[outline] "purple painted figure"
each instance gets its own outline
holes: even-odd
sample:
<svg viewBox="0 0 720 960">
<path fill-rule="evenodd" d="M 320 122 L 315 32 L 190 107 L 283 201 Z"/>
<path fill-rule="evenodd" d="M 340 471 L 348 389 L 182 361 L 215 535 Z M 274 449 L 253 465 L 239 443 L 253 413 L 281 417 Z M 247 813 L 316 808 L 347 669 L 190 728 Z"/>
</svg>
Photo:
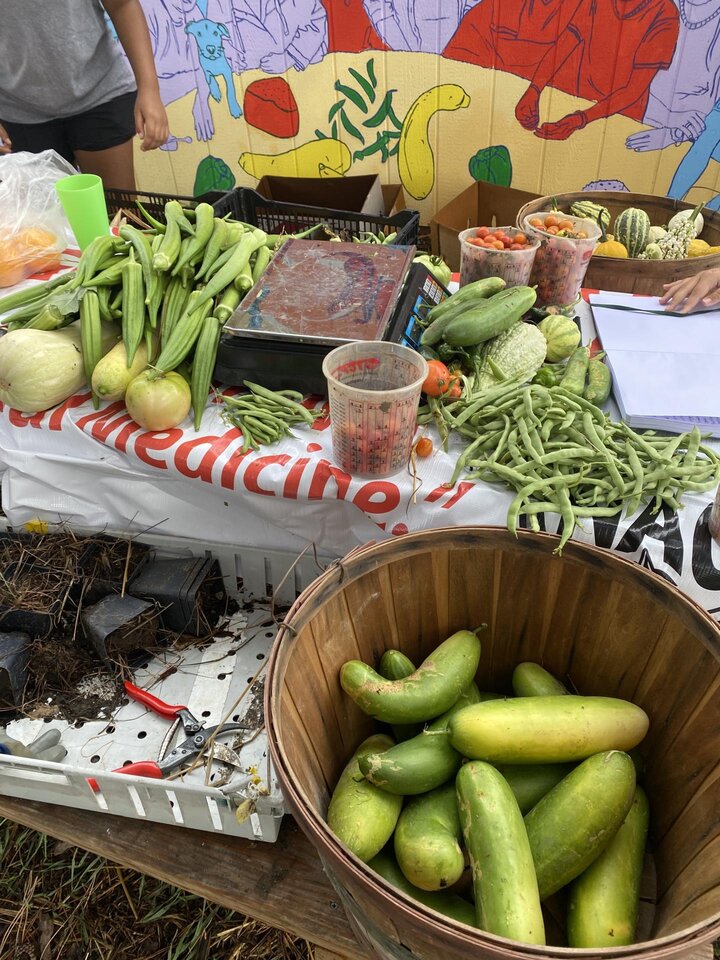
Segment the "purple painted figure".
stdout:
<svg viewBox="0 0 720 960">
<path fill-rule="evenodd" d="M 391 50 L 441 54 L 456 31 L 466 13 L 483 0 L 363 0 L 363 4 L 377 33 Z"/>
</svg>

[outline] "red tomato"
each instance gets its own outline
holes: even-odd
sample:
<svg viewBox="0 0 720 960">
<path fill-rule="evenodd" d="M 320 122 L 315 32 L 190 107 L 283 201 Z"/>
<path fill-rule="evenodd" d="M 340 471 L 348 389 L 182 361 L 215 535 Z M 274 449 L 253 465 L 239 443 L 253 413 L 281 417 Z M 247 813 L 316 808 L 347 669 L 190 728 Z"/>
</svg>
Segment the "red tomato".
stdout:
<svg viewBox="0 0 720 960">
<path fill-rule="evenodd" d="M 494 245 L 495 249 L 499 250 L 503 250 L 504 248 L 504 242 L 501 240 L 495 240 Z"/>
<path fill-rule="evenodd" d="M 461 379 L 457 378 L 453 380 L 449 390 L 447 394 L 450 398 L 454 399 L 458 398 L 462 396 L 462 385 L 460 380 Z"/>
<path fill-rule="evenodd" d="M 476 237 L 483 238 L 487 237 L 490 232 L 489 228 L 485 227 L 479 227 L 476 232 Z"/>
<path fill-rule="evenodd" d="M 418 457 L 423 458 L 429 457 L 433 451 L 433 445 L 432 440 L 428 437 L 421 437 L 415 445 L 415 452 Z"/>
<path fill-rule="evenodd" d="M 547 232 L 553 235 L 557 235 L 559 232 L 559 227 L 555 225 L 553 225 L 546 228 Z"/>
<path fill-rule="evenodd" d="M 503 237 L 502 240 L 503 245 L 507 250 L 512 245 L 513 241 L 512 239 L 508 237 Z"/>
<path fill-rule="evenodd" d="M 525 249 L 525 245 L 518 243 L 512 243 L 509 249 L 512 251 L 522 250 Z"/>
<path fill-rule="evenodd" d="M 525 234 L 520 232 L 515 235 L 514 239 L 514 243 L 524 245 L 528 242 L 527 238 Z"/>
<path fill-rule="evenodd" d="M 451 381 L 451 374 L 447 367 L 439 360 L 428 360 L 428 375 L 422 385 L 422 392 L 431 397 L 439 397 L 445 394 Z"/>
</svg>

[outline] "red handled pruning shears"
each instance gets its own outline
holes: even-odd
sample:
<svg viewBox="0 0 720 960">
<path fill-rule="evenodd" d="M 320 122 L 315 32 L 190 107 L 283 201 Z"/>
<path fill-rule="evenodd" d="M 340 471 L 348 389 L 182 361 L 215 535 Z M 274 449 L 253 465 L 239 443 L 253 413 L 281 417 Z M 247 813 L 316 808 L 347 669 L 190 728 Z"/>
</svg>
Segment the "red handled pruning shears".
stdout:
<svg viewBox="0 0 720 960">
<path fill-rule="evenodd" d="M 141 761 L 129 764 L 112 772 L 152 778 L 164 778 L 172 771 L 182 766 L 198 755 L 210 740 L 231 732 L 251 730 L 247 724 L 235 722 L 208 727 L 199 722 L 186 706 L 168 704 L 126 680 L 124 687 L 128 696 L 162 716 L 181 723 L 188 738 L 177 745 L 160 761 Z"/>
</svg>

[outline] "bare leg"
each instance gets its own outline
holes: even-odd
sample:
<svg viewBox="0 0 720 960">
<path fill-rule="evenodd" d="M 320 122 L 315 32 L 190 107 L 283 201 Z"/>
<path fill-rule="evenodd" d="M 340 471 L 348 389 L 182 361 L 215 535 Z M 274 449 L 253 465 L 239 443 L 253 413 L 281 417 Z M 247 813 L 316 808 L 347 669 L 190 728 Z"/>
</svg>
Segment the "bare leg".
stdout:
<svg viewBox="0 0 720 960">
<path fill-rule="evenodd" d="M 133 140 L 130 139 L 120 145 L 107 149 L 95 151 L 89 151 L 77 150 L 74 155 L 81 172 L 100 176 L 106 189 L 128 190 L 135 191 L 135 184 L 133 150 Z"/>
</svg>

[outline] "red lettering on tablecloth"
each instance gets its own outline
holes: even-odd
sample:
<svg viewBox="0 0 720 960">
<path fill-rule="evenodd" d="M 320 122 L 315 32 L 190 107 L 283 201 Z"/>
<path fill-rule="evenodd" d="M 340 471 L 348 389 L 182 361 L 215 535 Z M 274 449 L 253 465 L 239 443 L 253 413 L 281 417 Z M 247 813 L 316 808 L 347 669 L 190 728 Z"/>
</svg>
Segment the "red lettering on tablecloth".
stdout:
<svg viewBox="0 0 720 960">
<path fill-rule="evenodd" d="M 212 470 L 221 455 L 233 441 L 239 439 L 240 431 L 234 427 L 229 429 L 220 436 L 215 435 L 196 438 L 180 444 L 174 453 L 173 461 L 178 472 L 190 478 L 199 478 L 207 483 L 212 483 Z M 189 456 L 200 446 L 208 446 L 207 450 L 196 467 L 189 467 Z"/>
<path fill-rule="evenodd" d="M 76 421 L 76 425 L 79 429 L 84 430 L 86 426 L 92 423 L 106 424 L 112 417 L 121 412 L 126 410 L 123 401 L 116 401 L 103 410 L 89 414 L 80 418 Z"/>
<path fill-rule="evenodd" d="M 311 429 L 318 431 L 326 430 L 330 426 L 329 411 L 329 402 L 326 401 L 322 404 L 321 408 L 323 415 L 317 418 L 314 422 Z"/>
<path fill-rule="evenodd" d="M 119 401 L 110 405 L 106 410 L 80 418 L 77 422 L 77 426 L 83 429 L 91 424 L 90 435 L 101 442 L 106 442 L 109 436 L 121 427 L 126 428 L 122 431 L 123 441 L 120 445 L 117 439 L 114 444 L 119 450 L 125 451 L 129 434 L 140 432 L 142 428 L 137 425 L 127 413 L 123 402 Z"/>
<path fill-rule="evenodd" d="M 124 420 L 128 421 L 112 442 L 117 450 L 124 453 L 127 451 L 128 442 L 133 435 L 142 432 L 142 429 L 129 415 L 118 422 L 118 424 Z"/>
<path fill-rule="evenodd" d="M 260 474 L 266 467 L 275 464 L 285 465 L 293 458 L 288 454 L 279 454 L 260 457 L 248 465 L 243 478 L 244 485 L 250 492 L 268 496 L 276 496 L 275 491 L 266 489 L 260 487 L 258 482 Z"/>
<path fill-rule="evenodd" d="M 302 476 L 306 466 L 310 462 L 310 458 L 299 458 L 293 465 L 288 473 L 283 489 L 282 496 L 286 499 L 297 499 L 298 490 Z"/>
<path fill-rule="evenodd" d="M 71 409 L 79 407 L 91 399 L 92 394 L 89 392 L 84 392 L 73 395 L 51 413 L 47 426 L 51 431 L 61 431 L 62 427 L 62 420 L 66 412 Z"/>
<path fill-rule="evenodd" d="M 400 501 L 400 490 L 396 484 L 388 481 L 370 481 L 361 486 L 353 498 L 353 503 L 366 513 L 388 513 L 397 507 Z M 382 497 L 376 501 L 374 497 Z"/>
<path fill-rule="evenodd" d="M 167 462 L 149 456 L 148 451 L 154 450 L 158 451 L 168 449 L 182 439 L 183 430 L 176 428 L 165 431 L 145 432 L 135 440 L 134 451 L 137 457 L 144 462 L 159 469 L 168 469 Z"/>
<path fill-rule="evenodd" d="M 250 450 L 245 453 L 237 453 L 233 454 L 224 466 L 222 470 L 220 482 L 222 487 L 229 489 L 234 489 L 235 483 L 235 478 L 238 470 L 243 463 L 245 459 L 251 456 L 252 452 Z"/>
<path fill-rule="evenodd" d="M 435 488 L 424 497 L 424 501 L 428 503 L 434 503 L 441 499 L 445 495 L 453 488 L 445 484 L 442 484 Z"/>
<path fill-rule="evenodd" d="M 317 464 L 314 470 L 308 494 L 308 500 L 314 500 L 323 499 L 326 486 L 330 478 L 334 479 L 337 486 L 337 492 L 336 499 L 344 500 L 352 478 L 349 474 L 334 466 L 327 460 L 321 459 Z"/>
<path fill-rule="evenodd" d="M 446 503 L 442 504 L 442 509 L 448 509 L 455 505 L 469 490 L 473 488 L 475 484 L 471 482 L 463 481 L 458 484 L 455 493 Z"/>
<path fill-rule="evenodd" d="M 26 416 L 13 408 L 9 409 L 9 422 L 16 427 L 21 427 L 30 426 L 35 428 L 39 428 L 45 415 L 46 411 L 41 411 L 30 416 Z"/>
</svg>

